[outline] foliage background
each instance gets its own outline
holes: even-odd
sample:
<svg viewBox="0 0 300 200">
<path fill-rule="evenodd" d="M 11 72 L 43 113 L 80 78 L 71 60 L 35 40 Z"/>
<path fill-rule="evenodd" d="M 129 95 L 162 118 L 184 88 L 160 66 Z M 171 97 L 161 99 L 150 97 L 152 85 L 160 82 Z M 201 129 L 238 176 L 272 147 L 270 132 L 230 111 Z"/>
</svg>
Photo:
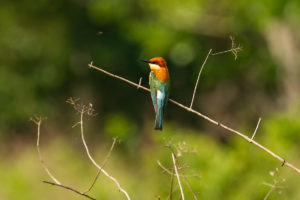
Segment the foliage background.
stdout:
<svg viewBox="0 0 300 200">
<path fill-rule="evenodd" d="M 48 116 L 42 127 L 42 152 L 49 167 L 61 182 L 83 189 L 87 187 L 96 171 L 84 154 L 78 129 L 71 127 L 80 117 L 65 102 L 68 97 L 78 97 L 85 103 L 91 102 L 99 114 L 94 119 L 89 119 L 86 126 L 87 138 L 94 155 L 101 161 L 109 148 L 112 137 L 117 136 L 122 140 L 114 151 L 107 168 L 129 192 L 133 199 L 145 199 L 166 198 L 169 190 L 169 176 L 162 173 L 155 160 L 159 160 L 167 166 L 171 166 L 171 154 L 164 146 L 166 141 L 172 140 L 174 144 L 185 142 L 188 149 L 195 149 L 198 153 L 184 153 L 179 162 L 186 165 L 185 174 L 197 174 L 201 178 L 189 178 L 200 199 L 263 199 L 269 189 L 263 182 L 273 182 L 269 172 L 279 168 L 280 177 L 286 180 L 280 195 L 277 190 L 271 194 L 270 199 L 300 199 L 299 176 L 257 148 L 171 104 L 167 106 L 163 132 L 153 132 L 154 115 L 149 94 L 145 93 L 88 68 L 87 64 L 93 60 L 95 65 L 135 81 L 143 76 L 143 85 L 147 85 L 149 68 L 137 60 L 160 56 L 166 57 L 172 80 L 171 97 L 188 106 L 199 69 L 209 49 L 216 52 L 230 48 L 229 35 L 234 36 L 243 49 L 236 60 L 229 54 L 209 58 L 201 78 L 195 102 L 195 109 L 236 129 L 252 134 L 259 116 L 263 118 L 256 139 L 294 164 L 300 167 L 300 119 L 299 104 L 300 4 L 298 0 L 277 1 L 263 0 L 208 1 L 196 0 L 183 1 L 157 0 L 67 0 L 63 1 L 37 0 L 1 0 L 0 7 L 0 154 L 0 199 L 81 199 L 74 194 L 40 183 L 48 178 L 41 167 L 35 149 L 35 127 L 28 119 L 34 115 Z M 120 199 L 124 198 L 110 181 L 102 177 L 90 195 L 104 199 Z"/>
</svg>

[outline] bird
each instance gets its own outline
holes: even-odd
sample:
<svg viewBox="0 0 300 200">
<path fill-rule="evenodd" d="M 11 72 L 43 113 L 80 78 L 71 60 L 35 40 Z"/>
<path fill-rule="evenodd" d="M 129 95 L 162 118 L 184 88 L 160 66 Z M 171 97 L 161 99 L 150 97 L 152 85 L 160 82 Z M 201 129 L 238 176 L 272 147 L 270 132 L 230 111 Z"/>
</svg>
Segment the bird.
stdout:
<svg viewBox="0 0 300 200">
<path fill-rule="evenodd" d="M 167 103 L 169 97 L 170 87 L 170 78 L 166 62 L 162 57 L 155 57 L 148 60 L 141 60 L 144 62 L 148 63 L 151 71 L 150 70 L 149 79 L 150 91 L 155 113 L 155 124 L 154 129 L 157 130 L 162 130 L 162 125 L 163 115 L 164 109 Z"/>
</svg>

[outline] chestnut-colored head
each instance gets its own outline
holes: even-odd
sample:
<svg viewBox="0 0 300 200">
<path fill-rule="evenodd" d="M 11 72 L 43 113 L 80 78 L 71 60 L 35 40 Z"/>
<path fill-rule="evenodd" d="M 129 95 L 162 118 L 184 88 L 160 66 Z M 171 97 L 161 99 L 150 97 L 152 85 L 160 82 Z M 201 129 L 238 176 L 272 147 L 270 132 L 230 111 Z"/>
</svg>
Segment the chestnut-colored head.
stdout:
<svg viewBox="0 0 300 200">
<path fill-rule="evenodd" d="M 169 75 L 167 67 L 165 60 L 161 57 L 155 57 L 149 60 L 143 60 L 143 62 L 145 62 L 149 64 L 151 71 L 154 71 L 154 73 L 157 79 L 158 79 L 162 82 L 164 82 L 168 80 L 169 79 Z"/>
<path fill-rule="evenodd" d="M 159 70 L 161 68 L 165 68 L 167 67 L 166 62 L 162 57 L 155 57 L 153 58 L 149 59 L 151 60 L 143 60 L 143 61 L 148 63 L 150 67 L 151 70 L 156 71 L 154 70 Z"/>
</svg>

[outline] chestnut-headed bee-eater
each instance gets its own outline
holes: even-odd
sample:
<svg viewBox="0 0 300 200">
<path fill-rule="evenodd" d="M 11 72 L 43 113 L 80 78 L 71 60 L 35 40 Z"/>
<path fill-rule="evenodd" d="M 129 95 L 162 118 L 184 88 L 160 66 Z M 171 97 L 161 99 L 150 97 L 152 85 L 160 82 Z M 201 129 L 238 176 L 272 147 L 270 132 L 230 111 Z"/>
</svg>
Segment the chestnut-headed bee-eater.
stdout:
<svg viewBox="0 0 300 200">
<path fill-rule="evenodd" d="M 170 85 L 170 80 L 167 66 L 165 60 L 161 57 L 155 57 L 149 60 L 141 60 L 149 64 L 151 71 L 149 77 L 149 82 L 152 100 L 156 116 L 155 119 L 155 125 L 154 129 L 157 130 L 162 130 L 162 123 L 164 108 L 167 103 L 169 95 Z"/>
</svg>

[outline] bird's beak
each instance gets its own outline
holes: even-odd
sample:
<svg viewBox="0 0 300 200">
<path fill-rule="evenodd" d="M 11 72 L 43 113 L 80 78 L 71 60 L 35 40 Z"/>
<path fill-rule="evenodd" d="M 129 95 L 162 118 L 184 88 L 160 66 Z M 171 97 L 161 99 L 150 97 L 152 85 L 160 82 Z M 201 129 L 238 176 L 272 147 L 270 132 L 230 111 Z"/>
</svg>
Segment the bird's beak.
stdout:
<svg viewBox="0 0 300 200">
<path fill-rule="evenodd" d="M 140 61 L 148 63 L 152 63 L 148 60 L 140 60 Z"/>
</svg>

